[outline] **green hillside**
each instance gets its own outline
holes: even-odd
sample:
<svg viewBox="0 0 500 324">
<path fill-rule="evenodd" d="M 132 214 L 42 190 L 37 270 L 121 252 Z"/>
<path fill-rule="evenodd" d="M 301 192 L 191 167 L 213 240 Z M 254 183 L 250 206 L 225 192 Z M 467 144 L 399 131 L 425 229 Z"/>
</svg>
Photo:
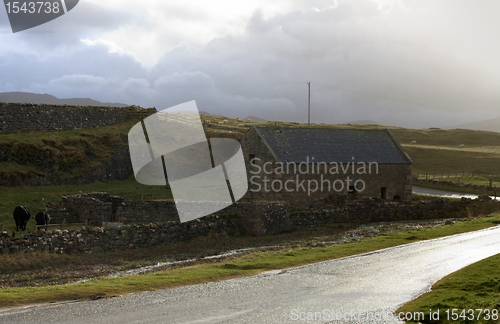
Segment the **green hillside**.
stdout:
<svg viewBox="0 0 500 324">
<path fill-rule="evenodd" d="M 26 205 L 35 211 L 45 208 L 45 203 L 56 204 L 62 195 L 84 192 L 105 191 L 131 199 L 138 199 L 142 197 L 158 199 L 172 199 L 171 193 L 168 188 L 141 185 L 131 176 L 124 180 L 96 181 L 89 183 L 85 180 L 88 173 L 103 172 L 115 156 L 123 160 L 129 157 L 117 154 L 127 148 L 127 133 L 137 121 L 131 120 L 118 125 L 82 130 L 40 133 L 0 134 L 0 223 L 4 222 L 4 229 L 11 230 L 13 225 L 11 213 L 16 205 Z M 500 186 L 500 133 L 479 131 L 430 129 L 420 130 L 389 127 L 413 160 L 414 173 L 423 173 L 443 175 L 451 175 L 465 171 L 470 174 L 467 178 L 462 177 L 458 180 L 487 184 L 492 177 L 495 181 L 494 185 Z M 207 137 L 225 137 L 241 140 L 251 125 L 261 125 L 281 127 L 305 127 L 305 124 L 286 122 L 263 122 L 249 121 L 216 116 L 202 116 Z M 335 125 L 316 124 L 309 126 L 316 128 L 332 127 L 339 128 L 382 129 L 388 127 L 369 125 Z M 63 184 L 42 186 L 35 180 L 46 175 L 58 180 Z M 13 179 L 33 178 L 33 185 L 7 186 Z M 9 149 L 8 162 L 1 153 Z M 474 177 L 469 176 L 474 172 Z M 463 144 L 463 148 L 458 147 Z"/>
</svg>

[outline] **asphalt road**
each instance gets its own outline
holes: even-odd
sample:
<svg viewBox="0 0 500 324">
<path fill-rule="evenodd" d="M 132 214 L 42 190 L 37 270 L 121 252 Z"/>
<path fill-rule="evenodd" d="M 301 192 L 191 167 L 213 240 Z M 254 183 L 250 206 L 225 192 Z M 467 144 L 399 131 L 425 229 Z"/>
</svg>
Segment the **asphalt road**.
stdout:
<svg viewBox="0 0 500 324">
<path fill-rule="evenodd" d="M 365 254 L 244 278 L 129 295 L 108 299 L 49 306 L 41 306 L 14 310 L 0 311 L 0 323 L 186 323 L 361 323 L 374 322 L 358 315 L 362 309 L 372 312 L 370 316 L 387 316 L 398 307 L 430 289 L 431 285 L 444 276 L 472 263 L 500 252 L 500 226 L 490 229 L 396 247 Z M 318 312 L 315 320 L 306 322 L 307 312 Z M 340 316 L 340 311 L 347 320 L 330 320 L 329 315 Z M 389 318 L 375 322 L 383 323 L 399 322 Z"/>
<path fill-rule="evenodd" d="M 434 189 L 427 188 L 415 186 L 412 187 L 412 192 L 416 194 L 435 196 L 439 197 L 458 198 L 468 198 L 475 199 L 479 196 L 478 195 L 472 194 L 461 193 L 449 191 Z M 500 200 L 500 197 L 497 197 L 497 200 Z"/>
</svg>

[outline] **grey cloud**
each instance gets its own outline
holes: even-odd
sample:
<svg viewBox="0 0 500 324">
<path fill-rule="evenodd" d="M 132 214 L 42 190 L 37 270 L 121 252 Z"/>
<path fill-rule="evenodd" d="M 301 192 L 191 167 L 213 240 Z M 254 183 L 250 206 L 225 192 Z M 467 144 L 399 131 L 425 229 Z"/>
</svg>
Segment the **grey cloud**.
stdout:
<svg viewBox="0 0 500 324">
<path fill-rule="evenodd" d="M 88 38 L 92 39 L 104 32 L 107 32 L 136 22 L 139 18 L 128 12 L 119 9 L 111 10 L 95 4 L 84 1 L 80 1 L 78 5 L 72 10 L 66 14 L 45 24 L 14 34 L 6 33 L 6 35 L 0 35 L 0 42 L 6 41 L 19 43 L 19 46 L 28 46 L 35 50 L 41 54 L 52 52 L 56 49 L 65 51 L 79 45 L 81 38 Z M 8 23 L 8 19 L 4 10 L 0 10 L 0 28 L 2 28 L 4 23 Z M 9 31 L 11 32 L 10 26 L 7 25 Z"/>
<path fill-rule="evenodd" d="M 108 53 L 108 47 L 98 44 L 94 46 L 88 46 L 80 43 L 80 46 L 67 52 L 62 51 L 58 51 L 50 55 L 47 54 L 42 56 L 35 53 L 5 52 L 0 54 L 0 84 L 7 81 L 15 85 L 20 89 L 28 89 L 35 85 L 42 85 L 52 80 L 60 78 L 66 75 L 90 75 L 99 77 L 124 79 L 130 77 L 146 77 L 147 71 L 140 63 L 130 56 L 116 53 Z"/>
<path fill-rule="evenodd" d="M 133 14 L 119 8 L 113 9 L 109 9 L 94 3 L 84 1 L 80 1 L 76 7 L 65 15 L 60 18 L 39 27 L 40 29 L 51 30 L 57 32 L 74 34 L 86 34 L 90 32 L 102 32 L 112 30 L 120 27 L 124 25 L 132 23 L 140 18 Z"/>
<path fill-rule="evenodd" d="M 185 2 L 182 6 L 180 1 L 178 4 L 165 3 L 161 3 L 157 5 L 157 12 L 159 15 L 159 17 L 170 20 L 194 21 L 198 23 L 201 21 L 207 21 L 211 18 L 202 9 L 195 6 L 189 6 Z"/>
<path fill-rule="evenodd" d="M 266 19 L 257 11 L 248 23 L 246 32 L 239 36 L 230 35 L 213 40 L 204 47 L 196 49 L 184 43 L 164 55 L 153 68 L 148 70 L 132 57 L 109 52 L 103 44 L 90 47 L 80 43 L 72 45 L 68 50 L 51 55 L 12 53 L 0 53 L 0 89 L 48 92 L 55 95 L 92 97 L 97 100 L 129 103 L 165 108 L 191 100 L 197 100 L 199 109 L 232 117 L 244 117 L 252 115 L 274 120 L 307 121 L 307 81 L 312 81 L 312 121 L 332 123 L 363 119 L 372 119 L 380 123 L 413 127 L 450 126 L 474 119 L 478 120 L 493 117 L 500 101 L 496 85 L 500 83 L 496 74 L 477 67 L 478 61 L 461 55 L 466 44 L 449 40 L 454 31 L 440 28 L 453 22 L 453 13 L 447 13 L 447 22 L 442 23 L 422 8 L 419 2 L 404 1 L 413 10 L 406 11 L 395 5 L 392 9 L 398 16 L 380 12 L 374 2 L 366 0 L 339 1 L 338 6 L 320 7 L 326 2 L 318 1 L 319 10 L 297 11 Z M 109 24 L 113 28 L 136 18 L 117 15 Z M 468 40 L 474 42 L 475 28 Z M 449 9 L 458 6 L 450 4 Z"/>
<path fill-rule="evenodd" d="M 9 22 L 8 15 L 7 17 L 7 12 L 0 7 L 0 32 L 3 33 L 12 32 Z"/>
</svg>

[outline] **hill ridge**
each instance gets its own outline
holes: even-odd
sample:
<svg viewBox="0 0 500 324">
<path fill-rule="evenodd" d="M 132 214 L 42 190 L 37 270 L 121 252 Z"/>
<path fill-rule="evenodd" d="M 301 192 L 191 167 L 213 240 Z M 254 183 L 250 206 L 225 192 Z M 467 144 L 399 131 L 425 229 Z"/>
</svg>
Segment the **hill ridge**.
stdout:
<svg viewBox="0 0 500 324">
<path fill-rule="evenodd" d="M 67 105 L 92 106 L 121 107 L 127 107 L 128 105 L 120 103 L 116 103 L 102 102 L 88 98 L 71 98 L 61 99 L 49 94 L 40 94 L 28 92 L 0 92 L 0 102 L 11 103 L 29 103 L 38 104 Z"/>
</svg>

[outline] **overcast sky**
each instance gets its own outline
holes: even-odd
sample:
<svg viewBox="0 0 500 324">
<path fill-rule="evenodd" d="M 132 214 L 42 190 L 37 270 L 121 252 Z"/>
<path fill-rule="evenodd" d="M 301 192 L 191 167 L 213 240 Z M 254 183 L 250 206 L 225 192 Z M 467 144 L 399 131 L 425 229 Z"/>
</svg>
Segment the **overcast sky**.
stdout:
<svg viewBox="0 0 500 324">
<path fill-rule="evenodd" d="M 446 127 L 500 116 L 500 32 L 500 0 L 314 0 L 236 1 L 232 0 L 198 1 L 148 0 L 80 0 L 79 4 L 64 16 L 38 27 L 13 34 L 4 8 L 0 8 L 0 92 L 21 91 L 52 94 L 60 98 L 85 97 L 107 102 L 119 102 L 161 109 L 195 99 L 199 109 L 214 114 L 242 118 L 252 115 L 271 120 L 307 121 L 307 81 L 311 81 L 312 122 L 338 123 L 370 119 L 383 124 L 417 128 L 430 127 Z"/>
</svg>

